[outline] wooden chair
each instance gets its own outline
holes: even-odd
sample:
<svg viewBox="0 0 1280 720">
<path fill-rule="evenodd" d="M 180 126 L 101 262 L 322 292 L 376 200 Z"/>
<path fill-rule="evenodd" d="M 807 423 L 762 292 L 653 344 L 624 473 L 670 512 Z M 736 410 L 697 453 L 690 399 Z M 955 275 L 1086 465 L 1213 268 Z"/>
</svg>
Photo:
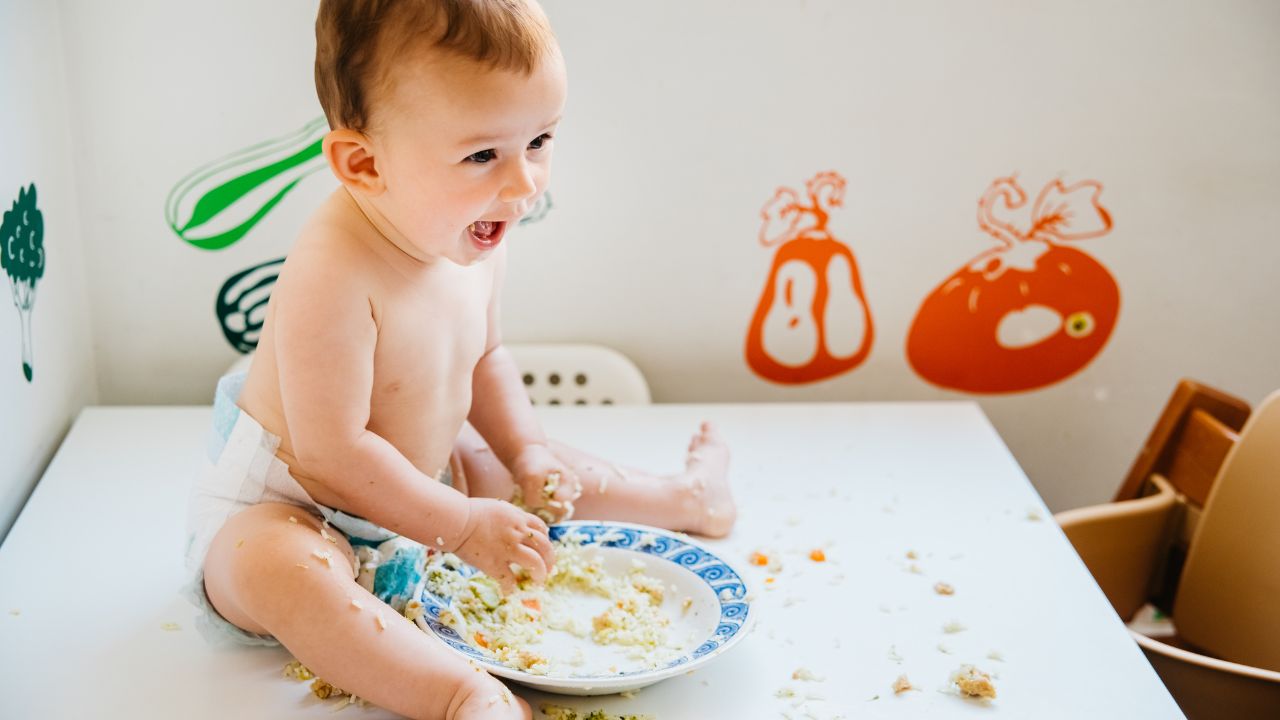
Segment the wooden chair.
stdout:
<svg viewBox="0 0 1280 720">
<path fill-rule="evenodd" d="M 1121 617 L 1127 620 L 1143 603 L 1150 602 L 1171 615 L 1178 634 L 1166 642 L 1130 631 L 1189 718 L 1223 718 L 1280 717 L 1280 616 L 1273 611 L 1280 603 L 1280 525 L 1273 520 L 1280 507 L 1280 392 L 1269 397 L 1238 434 L 1230 427 L 1244 403 L 1224 394 L 1183 381 L 1135 466 L 1150 469 L 1137 498 L 1060 513 L 1057 519 Z M 1186 545 L 1186 570 L 1180 572 L 1182 545 Z M 1200 503 L 1190 493 L 1204 494 Z M 1196 401 L 1209 396 L 1214 402 Z"/>
</svg>

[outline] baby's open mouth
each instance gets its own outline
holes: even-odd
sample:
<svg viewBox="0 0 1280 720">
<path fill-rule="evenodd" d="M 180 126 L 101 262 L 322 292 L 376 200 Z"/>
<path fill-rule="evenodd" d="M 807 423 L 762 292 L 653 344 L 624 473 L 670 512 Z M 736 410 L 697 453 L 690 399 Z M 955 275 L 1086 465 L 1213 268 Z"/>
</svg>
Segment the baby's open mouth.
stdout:
<svg viewBox="0 0 1280 720">
<path fill-rule="evenodd" d="M 504 233 L 507 223 L 502 221 L 493 221 L 479 220 L 468 226 L 468 233 L 473 241 L 479 246 L 486 249 L 494 247 L 499 243 Z"/>
</svg>

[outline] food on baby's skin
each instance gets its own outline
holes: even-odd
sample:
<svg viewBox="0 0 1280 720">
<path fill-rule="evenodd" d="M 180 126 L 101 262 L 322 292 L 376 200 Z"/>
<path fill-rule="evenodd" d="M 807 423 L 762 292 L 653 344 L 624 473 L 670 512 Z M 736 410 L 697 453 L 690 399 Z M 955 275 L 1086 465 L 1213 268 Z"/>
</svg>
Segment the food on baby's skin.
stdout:
<svg viewBox="0 0 1280 720">
<path fill-rule="evenodd" d="M 996 699 L 996 691 L 989 674 L 982 671 L 971 665 L 963 665 L 951 675 L 951 683 L 955 685 L 964 696 L 977 697 L 992 699 Z"/>
</svg>

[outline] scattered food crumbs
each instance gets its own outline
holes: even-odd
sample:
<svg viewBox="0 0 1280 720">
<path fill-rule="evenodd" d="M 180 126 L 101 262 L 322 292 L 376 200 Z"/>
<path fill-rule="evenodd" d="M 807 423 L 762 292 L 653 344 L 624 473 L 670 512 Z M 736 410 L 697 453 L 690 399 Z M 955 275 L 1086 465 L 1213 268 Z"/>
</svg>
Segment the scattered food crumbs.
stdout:
<svg viewBox="0 0 1280 720">
<path fill-rule="evenodd" d="M 239 539 L 237 542 L 235 547 L 238 549 L 244 545 L 244 539 Z"/>
<path fill-rule="evenodd" d="M 615 715 L 606 713 L 602 710 L 596 710 L 581 715 L 574 709 L 543 702 L 539 707 L 541 714 L 552 720 L 652 720 L 652 716 L 646 715 Z"/>
<path fill-rule="evenodd" d="M 358 600 L 353 597 L 350 602 L 351 607 L 358 610 L 363 609 L 363 604 Z"/>
<path fill-rule="evenodd" d="M 639 690 L 632 689 L 618 693 L 623 697 L 629 699 L 635 698 L 638 694 Z"/>
<path fill-rule="evenodd" d="M 904 658 L 896 651 L 896 646 L 891 646 L 887 654 L 888 659 L 896 663 L 901 664 Z"/>
<path fill-rule="evenodd" d="M 298 522 L 295 516 L 289 516 L 289 522 L 295 524 Z"/>
<path fill-rule="evenodd" d="M 767 555 L 758 551 L 755 551 L 749 556 L 750 564 L 763 567 L 769 565 L 769 559 Z"/>
<path fill-rule="evenodd" d="M 878 700 L 881 697 L 877 694 L 868 699 L 867 702 Z"/>
<path fill-rule="evenodd" d="M 908 571 L 914 574 L 922 574 L 923 570 L 915 563 L 911 563 L 908 568 Z"/>
<path fill-rule="evenodd" d="M 322 528 L 321 531 L 322 538 L 326 541 L 337 545 L 337 539 L 333 536 L 329 534 L 326 530 Z"/>
<path fill-rule="evenodd" d="M 825 552 L 821 549 L 815 549 L 809 552 L 809 558 L 815 562 L 824 562 L 826 559 Z"/>
<path fill-rule="evenodd" d="M 693 599 L 690 597 L 686 597 L 682 603 L 682 613 L 687 613 L 691 607 L 693 603 Z"/>
<path fill-rule="evenodd" d="M 327 567 L 331 567 L 332 553 L 327 551 L 313 550 L 312 555 L 323 562 Z"/>
<path fill-rule="evenodd" d="M 442 537 L 443 536 L 437 536 L 436 540 L 436 544 L 439 546 L 443 547 L 444 545 L 444 541 Z"/>
<path fill-rule="evenodd" d="M 913 550 L 908 550 L 906 553 L 906 558 L 913 560 L 918 559 L 919 556 L 917 552 Z"/>
<path fill-rule="evenodd" d="M 309 570 L 309 566 L 307 564 L 299 562 L 295 564 L 295 566 L 305 570 Z"/>
<path fill-rule="evenodd" d="M 375 614 L 375 622 L 380 632 L 386 630 L 386 623 L 381 614 Z"/>
<path fill-rule="evenodd" d="M 934 590 L 938 595 L 953 596 L 955 591 L 953 586 L 947 583 L 939 582 L 934 585 Z"/>
<path fill-rule="evenodd" d="M 999 662 L 1003 662 L 1004 658 L 1000 652 L 995 650 L 991 650 L 987 655 L 987 658 Z"/>
<path fill-rule="evenodd" d="M 893 683 L 892 686 L 895 695 L 899 695 L 907 691 L 918 690 L 909 680 L 905 674 L 903 675 L 899 675 Z"/>
<path fill-rule="evenodd" d="M 167 622 L 162 624 L 162 629 L 166 631 L 181 631 L 181 626 L 177 623 L 171 622 Z"/>
<path fill-rule="evenodd" d="M 314 679 L 314 674 L 297 660 L 293 660 L 285 665 L 283 669 L 283 676 L 300 681 L 305 681 Z"/>
<path fill-rule="evenodd" d="M 963 694 L 970 697 L 979 697 L 992 699 L 996 698 L 996 690 L 991 681 L 990 675 L 971 665 L 963 665 L 951 675 L 951 681 L 959 690 Z"/>
<path fill-rule="evenodd" d="M 778 689 L 775 693 L 775 697 L 781 699 L 788 699 L 796 696 L 796 691 L 790 687 L 785 686 Z"/>
<path fill-rule="evenodd" d="M 1034 522 L 1040 522 L 1043 518 L 1040 512 L 1037 508 L 1028 509 L 1026 516 L 1027 520 Z"/>
<path fill-rule="evenodd" d="M 952 648 L 943 643 L 939 643 L 936 648 L 941 652 L 948 655 L 953 654 Z"/>
<path fill-rule="evenodd" d="M 942 629 L 945 633 L 952 634 L 962 632 L 968 629 L 966 626 L 956 620 L 951 620 L 944 625 Z"/>
<path fill-rule="evenodd" d="M 825 680 L 825 678 L 814 673 L 806 668 L 802 667 L 794 671 L 791 679 L 796 680 L 812 682 L 821 682 Z"/>
</svg>

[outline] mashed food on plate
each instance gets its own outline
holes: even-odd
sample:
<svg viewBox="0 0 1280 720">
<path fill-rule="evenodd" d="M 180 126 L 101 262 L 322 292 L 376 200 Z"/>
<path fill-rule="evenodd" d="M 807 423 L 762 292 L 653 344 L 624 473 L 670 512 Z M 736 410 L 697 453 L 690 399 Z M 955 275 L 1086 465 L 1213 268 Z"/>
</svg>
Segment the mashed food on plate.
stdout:
<svg viewBox="0 0 1280 720">
<path fill-rule="evenodd" d="M 450 608 L 440 612 L 440 621 L 482 652 L 509 667 L 539 675 L 599 675 L 598 670 L 584 673 L 582 643 L 618 647 L 642 668 L 658 668 L 682 651 L 680 646 L 669 641 L 671 618 L 663 609 L 664 585 L 644 573 L 644 563 L 638 560 L 624 573 L 608 573 L 599 552 L 585 546 L 571 533 L 556 542 L 556 562 L 543 588 L 522 582 L 518 590 L 504 597 L 497 581 L 479 573 L 465 578 L 459 571 L 464 563 L 452 554 L 435 555 L 426 567 L 426 587 L 433 593 L 450 601 Z M 582 641 L 569 658 L 551 657 L 537 647 L 550 630 L 566 633 Z"/>
</svg>

